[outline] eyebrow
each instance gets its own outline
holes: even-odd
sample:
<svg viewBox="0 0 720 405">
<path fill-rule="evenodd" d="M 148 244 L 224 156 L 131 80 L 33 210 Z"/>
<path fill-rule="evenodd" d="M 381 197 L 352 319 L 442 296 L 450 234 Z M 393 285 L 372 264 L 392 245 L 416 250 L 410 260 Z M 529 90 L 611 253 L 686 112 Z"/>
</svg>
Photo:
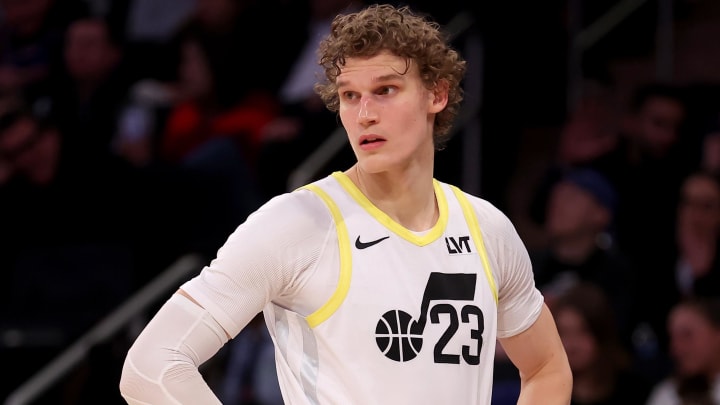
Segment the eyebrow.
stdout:
<svg viewBox="0 0 720 405">
<path fill-rule="evenodd" d="M 393 80 L 404 79 L 404 75 L 397 73 L 390 73 L 392 74 L 380 75 L 382 76 L 373 77 L 371 81 L 374 83 L 380 83 L 389 81 Z M 347 85 L 349 81 L 342 80 L 338 80 L 335 87 L 340 88 Z"/>
</svg>

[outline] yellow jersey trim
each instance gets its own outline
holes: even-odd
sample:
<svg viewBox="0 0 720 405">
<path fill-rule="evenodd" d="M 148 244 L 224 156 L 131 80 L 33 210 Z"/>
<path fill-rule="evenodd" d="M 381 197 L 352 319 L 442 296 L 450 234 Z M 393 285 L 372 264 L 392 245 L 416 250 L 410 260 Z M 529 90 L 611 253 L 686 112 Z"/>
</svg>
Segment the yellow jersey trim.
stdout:
<svg viewBox="0 0 720 405">
<path fill-rule="evenodd" d="M 314 312 L 306 317 L 309 327 L 314 328 L 330 317 L 339 307 L 346 297 L 349 290 L 352 272 L 352 265 L 351 246 L 349 240 L 348 232 L 341 213 L 337 205 L 327 193 L 315 184 L 310 184 L 302 187 L 316 193 L 325 203 L 328 207 L 335 223 L 337 235 L 340 258 L 340 271 L 337 288 L 331 297 L 324 305 Z"/>
<path fill-rule="evenodd" d="M 476 248 L 480 255 L 483 265 L 485 274 L 487 278 L 497 305 L 498 300 L 498 293 L 496 283 L 490 267 L 486 249 L 478 221 L 473 208 L 468 200 L 462 191 L 456 187 L 451 185 L 451 188 L 462 208 L 464 215 L 469 227 Z"/>
<path fill-rule="evenodd" d="M 426 233 L 420 236 L 401 225 L 379 209 L 364 195 L 346 174 L 338 171 L 331 174 L 351 196 L 354 200 L 379 222 L 391 231 L 408 241 L 419 246 L 426 246 L 439 238 L 443 235 L 448 219 L 448 210 L 447 201 L 442 189 L 436 179 L 433 179 L 433 185 L 439 210 L 439 218 L 435 225 Z"/>
</svg>

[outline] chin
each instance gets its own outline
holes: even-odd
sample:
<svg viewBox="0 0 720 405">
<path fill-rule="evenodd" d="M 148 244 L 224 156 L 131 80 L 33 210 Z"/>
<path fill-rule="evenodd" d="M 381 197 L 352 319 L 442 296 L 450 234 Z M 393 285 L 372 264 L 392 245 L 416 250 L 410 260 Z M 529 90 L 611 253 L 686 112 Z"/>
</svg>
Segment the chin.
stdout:
<svg viewBox="0 0 720 405">
<path fill-rule="evenodd" d="M 360 170 L 364 173 L 369 174 L 377 174 L 388 170 L 388 165 L 384 162 L 380 161 L 380 159 L 375 159 L 371 158 L 369 159 L 365 159 L 358 162 L 358 166 Z"/>
</svg>

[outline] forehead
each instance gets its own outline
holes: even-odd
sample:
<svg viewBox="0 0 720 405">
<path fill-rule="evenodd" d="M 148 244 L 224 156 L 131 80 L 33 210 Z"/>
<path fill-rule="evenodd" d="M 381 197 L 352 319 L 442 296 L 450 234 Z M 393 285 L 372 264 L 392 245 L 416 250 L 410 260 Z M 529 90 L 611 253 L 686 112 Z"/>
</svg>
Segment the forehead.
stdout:
<svg viewBox="0 0 720 405">
<path fill-rule="evenodd" d="M 406 58 L 395 55 L 388 52 L 383 52 L 376 55 L 368 57 L 351 57 L 346 59 L 336 80 L 339 85 L 351 82 L 365 80 L 376 80 L 383 77 L 392 76 L 402 76 L 406 77 L 417 72 L 417 66 Z"/>
</svg>

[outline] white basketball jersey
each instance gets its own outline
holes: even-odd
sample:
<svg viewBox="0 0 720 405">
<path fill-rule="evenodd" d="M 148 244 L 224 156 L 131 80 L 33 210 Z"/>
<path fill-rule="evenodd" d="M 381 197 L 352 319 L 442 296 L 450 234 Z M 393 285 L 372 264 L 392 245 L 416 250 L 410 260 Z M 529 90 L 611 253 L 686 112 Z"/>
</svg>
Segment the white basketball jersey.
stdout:
<svg viewBox="0 0 720 405">
<path fill-rule="evenodd" d="M 370 203 L 344 174 L 335 174 L 305 187 L 316 194 L 326 205 L 334 220 L 338 237 L 339 269 L 327 269 L 339 273 L 333 295 L 319 310 L 305 317 L 270 302 L 263 311 L 276 347 L 276 357 L 280 384 L 288 404 L 393 404 L 489 404 L 491 400 L 493 367 L 497 329 L 497 290 L 474 209 L 464 194 L 453 186 L 435 180 L 434 185 L 440 212 L 437 224 L 427 232 L 415 233 L 401 226 Z"/>
</svg>

